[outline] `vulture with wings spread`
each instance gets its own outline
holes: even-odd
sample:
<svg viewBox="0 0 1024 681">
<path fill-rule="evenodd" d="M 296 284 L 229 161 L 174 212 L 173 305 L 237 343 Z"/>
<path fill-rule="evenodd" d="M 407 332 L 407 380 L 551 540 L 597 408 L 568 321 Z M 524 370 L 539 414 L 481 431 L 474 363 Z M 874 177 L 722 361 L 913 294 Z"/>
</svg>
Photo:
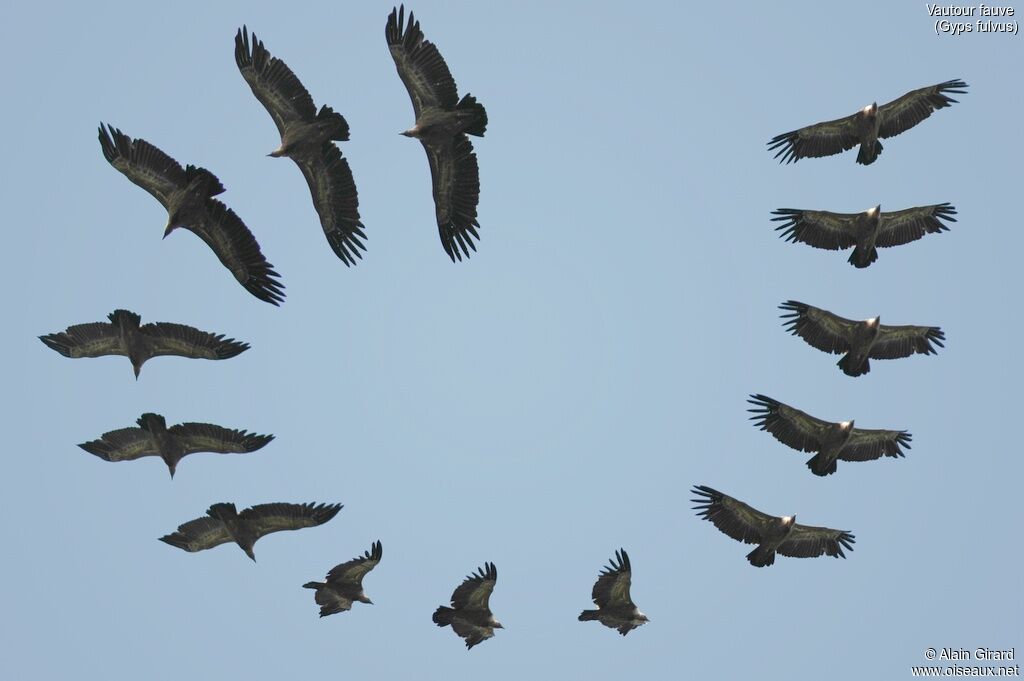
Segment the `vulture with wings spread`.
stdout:
<svg viewBox="0 0 1024 681">
<path fill-rule="evenodd" d="M 493 563 L 485 563 L 483 567 L 467 577 L 454 591 L 451 598 L 452 607 L 439 606 L 432 616 L 432 621 L 440 627 L 451 625 L 456 634 L 465 639 L 467 649 L 471 649 L 475 645 L 494 636 L 494 629 L 503 627 L 501 623 L 494 618 L 489 606 L 489 599 L 495 585 L 497 576 L 496 568 Z"/>
<path fill-rule="evenodd" d="M 787 164 L 808 157 L 820 157 L 834 155 L 860 145 L 856 163 L 867 165 L 873 163 L 883 149 L 880 139 L 892 137 L 910 129 L 930 116 L 933 112 L 958 102 L 947 95 L 966 93 L 967 84 L 961 80 L 951 80 L 939 84 L 914 90 L 880 107 L 874 103 L 849 116 L 840 119 L 819 123 L 778 135 L 768 142 L 769 150 L 778 150 L 774 157 Z"/>
<path fill-rule="evenodd" d="M 909 357 L 914 354 L 937 354 L 935 346 L 944 347 L 945 335 L 939 327 L 917 326 L 910 325 L 892 326 L 881 325 L 879 316 L 860 322 L 843 318 L 828 311 L 795 301 L 790 300 L 780 305 L 780 309 L 788 311 L 781 317 L 786 320 L 784 327 L 794 335 L 800 336 L 811 346 L 828 353 L 845 355 L 836 363 L 844 373 L 854 377 L 869 373 L 870 369 L 869 359 L 893 359 Z"/>
<path fill-rule="evenodd" d="M 336 566 L 326 575 L 326 582 L 308 582 L 302 587 L 315 590 L 315 601 L 320 606 L 320 617 L 350 610 L 354 601 L 370 604 L 373 602 L 364 594 L 362 583 L 364 576 L 378 565 L 382 556 L 382 546 L 380 541 L 376 541 L 363 555 Z"/>
<path fill-rule="evenodd" d="M 878 258 L 877 248 L 893 247 L 919 240 L 926 234 L 948 231 L 949 227 L 943 221 L 956 222 L 956 210 L 949 202 L 882 213 L 879 205 L 860 213 L 855 214 L 783 208 L 773 211 L 772 221 L 782 221 L 780 225 L 775 228 L 786 241 L 804 243 L 819 249 L 838 250 L 855 247 L 847 262 L 858 268 L 866 268 Z"/>
<path fill-rule="evenodd" d="M 309 93 L 285 63 L 268 52 L 261 41 L 253 33 L 251 44 L 247 27 L 242 27 L 235 36 L 235 58 L 237 66 L 256 97 L 273 118 L 281 137 L 280 147 L 269 155 L 273 157 L 288 156 L 298 165 L 310 189 L 314 206 L 329 244 L 337 256 L 348 266 L 354 265 L 365 249 L 363 242 L 366 238 L 358 211 L 358 195 L 349 165 L 333 141 L 348 141 L 349 127 L 344 117 L 325 105 L 317 110 Z"/>
<path fill-rule="evenodd" d="M 751 418 L 760 429 L 769 432 L 779 441 L 794 449 L 816 454 L 805 463 L 815 475 L 825 476 L 837 472 L 837 460 L 852 461 L 870 461 L 884 456 L 896 458 L 905 456 L 901 446 L 910 449 L 912 435 L 905 430 L 855 429 L 853 420 L 836 423 L 824 421 L 764 395 L 750 395 L 749 403 L 756 406 L 748 411 L 755 414 Z"/>
<path fill-rule="evenodd" d="M 250 348 L 247 344 L 180 324 L 161 322 L 140 325 L 141 318 L 138 314 L 119 308 L 107 316 L 111 323 L 97 322 L 70 326 L 63 332 L 39 336 L 40 340 L 50 348 L 69 358 L 96 357 L 111 355 L 124 355 L 130 360 L 137 379 L 142 366 L 147 360 L 157 356 L 171 355 L 197 359 L 219 360 L 233 357 Z"/>
<path fill-rule="evenodd" d="M 287 530 L 295 530 L 321 525 L 332 519 L 343 506 L 339 504 L 315 504 L 267 503 L 247 508 L 239 513 L 233 503 L 216 503 L 209 508 L 206 516 L 181 524 L 176 532 L 160 537 L 161 541 L 189 552 L 206 550 L 228 542 L 233 541 L 255 562 L 253 547 L 256 541 L 270 533 Z"/>
<path fill-rule="evenodd" d="M 699 505 L 694 507 L 699 516 L 713 523 L 721 532 L 739 542 L 759 545 L 746 556 L 751 565 L 758 567 L 771 566 L 774 562 L 776 553 L 790 557 L 807 558 L 825 555 L 845 558 L 844 549 L 853 551 L 854 536 L 846 531 L 795 524 L 796 516 L 774 517 L 757 510 L 746 504 L 709 487 L 701 485 L 693 488 L 692 492 L 700 498 L 690 500 Z"/>
<path fill-rule="evenodd" d="M 404 23 L 404 5 L 390 14 L 386 26 L 386 38 L 398 72 L 409 93 L 416 118 L 415 125 L 401 134 L 420 139 L 427 155 L 431 172 L 437 222 L 441 241 L 445 251 L 453 261 L 470 256 L 470 249 L 476 250 L 474 239 L 479 239 L 477 213 L 479 194 L 479 177 L 477 160 L 467 135 L 483 136 L 488 121 L 484 107 L 469 93 L 459 100 L 455 83 L 446 63 L 434 44 L 425 39 L 418 23 L 410 11 L 409 24 Z"/>
<path fill-rule="evenodd" d="M 592 601 L 598 606 L 598 610 L 584 610 L 578 617 L 578 621 L 598 621 L 607 627 L 616 629 L 624 636 L 634 629 L 649 621 L 648 617 L 640 611 L 631 599 L 630 593 L 631 579 L 631 565 L 628 555 L 624 549 L 620 549 L 607 567 L 603 569 L 592 589 Z"/>
<path fill-rule="evenodd" d="M 208 170 L 190 165 L 183 169 L 177 162 L 159 149 L 142 139 L 132 139 L 119 130 L 100 124 L 99 139 L 104 156 L 112 166 L 156 198 L 167 210 L 168 216 L 164 237 L 181 226 L 198 235 L 214 252 L 223 264 L 243 287 L 258 299 L 278 306 L 284 299 L 283 286 L 276 278 L 280 277 L 263 255 L 254 236 L 235 213 L 213 197 L 225 191 L 220 181 Z"/>
<path fill-rule="evenodd" d="M 173 479 L 179 461 L 187 455 L 199 452 L 228 453 L 249 453 L 260 449 L 274 439 L 274 435 L 259 435 L 205 423 L 182 423 L 168 428 L 164 416 L 152 413 L 144 413 L 137 421 L 139 427 L 120 429 L 104 433 L 99 439 L 77 445 L 84 450 L 104 460 L 113 462 L 134 460 L 148 456 L 159 456 L 166 464 Z"/>
</svg>

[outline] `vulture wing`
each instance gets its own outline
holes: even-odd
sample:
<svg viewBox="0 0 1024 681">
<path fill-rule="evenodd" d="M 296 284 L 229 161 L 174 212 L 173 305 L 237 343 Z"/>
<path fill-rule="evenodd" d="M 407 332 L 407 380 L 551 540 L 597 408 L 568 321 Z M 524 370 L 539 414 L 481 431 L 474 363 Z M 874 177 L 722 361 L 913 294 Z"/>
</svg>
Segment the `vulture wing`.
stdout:
<svg viewBox="0 0 1024 681">
<path fill-rule="evenodd" d="M 155 447 L 149 433 L 143 429 L 134 427 L 115 430 L 104 433 L 99 439 L 77 445 L 82 449 L 103 459 L 110 462 L 132 460 L 147 456 L 158 456 L 160 451 Z"/>
<path fill-rule="evenodd" d="M 833 424 L 809 415 L 801 410 L 789 406 L 764 395 L 752 395 L 749 403 L 756 406 L 748 411 L 756 415 L 750 417 L 760 429 L 769 432 L 779 441 L 794 449 L 806 452 L 818 452 Z"/>
<path fill-rule="evenodd" d="M 886 138 L 897 135 L 915 126 L 927 118 L 936 110 L 950 106 L 958 101 L 947 96 L 947 94 L 965 94 L 967 85 L 964 81 L 957 79 L 914 90 L 889 103 L 880 106 L 878 110 L 879 124 L 879 137 Z"/>
<path fill-rule="evenodd" d="M 497 575 L 496 568 L 493 563 L 485 563 L 483 567 L 467 577 L 454 591 L 451 600 L 452 606 L 456 609 L 480 611 L 489 611 L 489 598 L 495 586 Z"/>
<path fill-rule="evenodd" d="M 301 529 L 320 525 L 332 519 L 342 509 L 342 504 L 319 504 L 311 503 L 301 504 L 279 503 L 257 505 L 246 509 L 239 514 L 239 518 L 249 522 L 256 533 L 258 538 L 271 533 L 280 531 Z"/>
<path fill-rule="evenodd" d="M 891 247 L 905 244 L 920 239 L 927 233 L 937 233 L 950 230 L 942 220 L 956 223 L 956 209 L 948 203 L 911 208 L 882 214 L 881 221 L 875 243 L 879 247 Z"/>
<path fill-rule="evenodd" d="M 193 327 L 174 323 L 159 322 L 144 325 L 139 329 L 148 339 L 151 356 L 164 356 L 169 355 L 212 360 L 231 358 L 248 349 L 248 344 L 227 338 L 222 334 L 217 335 L 199 330 Z"/>
<path fill-rule="evenodd" d="M 325 143 L 317 151 L 294 159 L 306 180 L 325 235 L 333 251 L 348 266 L 356 264 L 356 258 L 362 258 L 362 253 L 366 248 L 363 242 L 366 238 L 358 209 L 358 196 L 352 173 L 348 163 L 334 143 Z"/>
<path fill-rule="evenodd" d="M 780 225 L 775 228 L 787 242 L 801 242 L 817 248 L 831 250 L 842 250 L 856 245 L 856 240 L 852 228 L 858 216 L 853 214 L 783 208 L 773 211 L 772 221 L 782 221 Z"/>
<path fill-rule="evenodd" d="M 939 327 L 913 326 L 914 325 L 892 326 L 881 325 L 875 342 L 871 349 L 869 357 L 873 359 L 892 359 L 908 357 L 914 354 L 938 354 L 934 346 L 944 347 L 945 334 Z"/>
<path fill-rule="evenodd" d="M 700 517 L 710 521 L 722 532 L 733 539 L 750 544 L 759 544 L 767 533 L 775 518 L 759 511 L 742 502 L 709 487 L 701 485 L 693 488 L 692 492 L 700 498 L 690 500 L 699 505 L 694 507 Z"/>
<path fill-rule="evenodd" d="M 110 355 L 127 355 L 121 341 L 119 329 L 114 324 L 99 322 L 71 325 L 63 332 L 45 335 L 39 337 L 44 344 L 66 357 L 72 358 L 95 357 Z"/>
<path fill-rule="evenodd" d="M 274 439 L 274 435 L 259 435 L 240 430 L 227 429 L 216 425 L 201 423 L 181 423 L 168 429 L 170 434 L 176 437 L 186 454 L 201 452 L 224 453 L 248 453 L 260 449 Z"/>
<path fill-rule="evenodd" d="M 422 140 L 430 164 L 436 215 L 440 238 L 445 251 L 453 261 L 470 256 L 470 249 L 476 250 L 474 239 L 479 240 L 477 210 L 479 199 L 479 173 L 477 159 L 470 141 L 465 135 L 457 135 L 450 144 L 434 145 Z"/>
<path fill-rule="evenodd" d="M 271 55 L 253 33 L 251 45 L 248 30 L 244 25 L 237 33 L 235 39 L 235 61 L 240 71 L 256 97 L 270 114 L 283 137 L 288 123 L 297 120 L 309 121 L 316 117 L 316 108 L 309 93 L 288 66 L 281 60 Z"/>
<path fill-rule="evenodd" d="M 330 570 L 326 577 L 327 581 L 337 584 L 348 584 L 361 585 L 363 577 L 380 563 L 382 555 L 382 544 L 378 541 L 371 545 L 371 550 L 366 552 L 361 556 L 336 566 Z"/>
<path fill-rule="evenodd" d="M 409 24 L 404 23 L 404 4 L 401 9 L 395 10 L 389 15 L 386 27 L 386 39 L 398 72 L 409 93 L 417 119 L 425 107 L 454 108 L 458 102 L 456 85 L 447 65 L 434 44 L 425 39 L 418 23 L 410 11 Z"/>
<path fill-rule="evenodd" d="M 631 600 L 630 592 L 631 580 L 631 567 L 628 555 L 623 548 L 616 552 L 615 558 L 611 560 L 609 565 L 603 569 L 592 590 L 592 600 L 600 608 L 634 608 L 635 604 Z"/>
<path fill-rule="evenodd" d="M 787 537 L 777 548 L 778 553 L 785 556 L 801 558 L 818 557 L 822 555 L 845 558 L 843 548 L 853 551 L 854 535 L 846 531 L 795 524 Z"/>
<path fill-rule="evenodd" d="M 802 158 L 830 156 L 850 149 L 859 144 L 860 140 L 857 134 L 856 113 L 840 119 L 819 123 L 778 135 L 768 142 L 769 150 L 777 150 L 774 158 L 780 158 L 780 163 L 796 162 Z"/>
<path fill-rule="evenodd" d="M 827 353 L 840 354 L 850 351 L 850 340 L 857 322 L 839 316 L 827 311 L 795 301 L 790 300 L 780 305 L 780 309 L 786 310 L 787 314 L 780 315 L 787 320 L 783 326 L 794 335 L 798 335 L 812 346 Z"/>
<path fill-rule="evenodd" d="M 221 520 L 207 516 L 181 524 L 175 533 L 160 538 L 161 541 L 189 552 L 194 552 L 208 549 L 233 540 Z"/>
<path fill-rule="evenodd" d="M 900 446 L 910 449 L 911 434 L 906 431 L 866 429 L 854 428 L 849 439 L 839 455 L 840 459 L 847 461 L 867 461 L 877 459 L 884 455 L 895 458 L 905 456 Z"/>
</svg>

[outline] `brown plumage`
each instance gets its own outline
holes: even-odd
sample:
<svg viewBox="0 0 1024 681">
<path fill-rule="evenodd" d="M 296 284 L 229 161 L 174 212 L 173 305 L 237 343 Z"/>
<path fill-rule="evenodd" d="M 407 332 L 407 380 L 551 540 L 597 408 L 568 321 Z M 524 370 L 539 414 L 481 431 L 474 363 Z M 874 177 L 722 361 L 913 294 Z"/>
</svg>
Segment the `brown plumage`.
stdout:
<svg viewBox="0 0 1024 681">
<path fill-rule="evenodd" d="M 494 563 L 485 563 L 483 567 L 467 577 L 454 591 L 451 598 L 451 607 L 439 606 L 432 616 L 432 621 L 440 627 L 450 625 L 457 635 L 465 639 L 467 650 L 485 640 L 494 636 L 494 629 L 503 628 L 502 624 L 494 618 L 489 606 L 489 599 L 496 583 L 497 573 Z"/>
<path fill-rule="evenodd" d="M 363 591 L 362 581 L 366 574 L 378 565 L 382 557 L 382 546 L 380 541 L 376 541 L 363 555 L 335 566 L 326 576 L 326 582 L 308 582 L 302 587 L 315 590 L 315 601 L 320 606 L 320 617 L 350 610 L 354 602 L 373 604 Z"/>
<path fill-rule="evenodd" d="M 607 567 L 602 570 L 592 589 L 592 600 L 598 606 L 598 610 L 584 610 L 578 617 L 578 621 L 598 621 L 607 627 L 615 629 L 624 636 L 634 629 L 648 622 L 648 618 L 633 602 L 630 595 L 631 579 L 632 574 L 629 556 L 624 549 L 620 549 Z"/>
</svg>

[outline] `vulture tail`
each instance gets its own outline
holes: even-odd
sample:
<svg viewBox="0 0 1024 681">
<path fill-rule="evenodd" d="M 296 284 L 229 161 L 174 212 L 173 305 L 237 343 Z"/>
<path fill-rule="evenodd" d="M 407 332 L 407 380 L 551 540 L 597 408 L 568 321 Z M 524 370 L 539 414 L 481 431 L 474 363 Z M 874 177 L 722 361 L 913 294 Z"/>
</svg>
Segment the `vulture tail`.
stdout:
<svg viewBox="0 0 1024 681">
<path fill-rule="evenodd" d="M 760 545 L 746 556 L 751 565 L 758 567 L 770 566 L 774 564 L 775 558 L 775 550 L 767 549 L 761 546 Z"/>
<path fill-rule="evenodd" d="M 454 609 L 444 606 L 439 606 L 432 617 L 433 622 L 440 627 L 443 627 L 451 624 L 455 611 Z"/>
<path fill-rule="evenodd" d="M 836 460 L 832 460 L 827 466 L 821 454 L 818 454 L 807 461 L 806 464 L 811 471 L 816 475 L 821 476 L 831 475 L 837 471 L 837 464 Z"/>
<path fill-rule="evenodd" d="M 223 520 L 234 519 L 237 515 L 237 511 L 235 505 L 232 503 L 216 503 L 211 505 L 207 512 L 211 517 Z"/>
<path fill-rule="evenodd" d="M 113 325 L 124 328 L 139 328 L 141 321 L 141 316 L 128 310 L 118 309 L 107 316 Z"/>
<path fill-rule="evenodd" d="M 599 610 L 585 610 L 581 612 L 578 618 L 579 621 L 594 621 L 599 620 Z"/>
<path fill-rule="evenodd" d="M 471 111 L 474 115 L 474 121 L 463 131 L 467 134 L 484 137 L 485 129 L 488 121 L 485 109 L 473 96 L 466 94 L 456 107 L 458 111 Z"/>
<path fill-rule="evenodd" d="M 328 134 L 330 140 L 345 141 L 349 141 L 349 126 L 345 118 L 340 114 L 334 111 L 329 106 L 323 105 L 317 115 L 317 120 L 319 124 Z"/>
<path fill-rule="evenodd" d="M 852 355 L 848 353 L 836 363 L 846 375 L 855 377 L 869 373 L 870 369 L 869 361 L 866 357 L 860 365 L 854 365 Z"/>
<path fill-rule="evenodd" d="M 865 250 L 859 247 L 855 248 L 848 260 L 849 263 L 858 268 L 866 268 L 878 259 L 878 254 L 875 246 L 871 246 Z"/>
<path fill-rule="evenodd" d="M 205 168 L 188 165 L 185 174 L 186 180 L 198 191 L 196 192 L 205 198 L 211 197 L 223 193 L 225 189 L 219 180 L 215 175 Z"/>
<path fill-rule="evenodd" d="M 136 421 L 139 427 L 150 432 L 154 432 L 158 430 L 166 430 L 166 422 L 164 417 L 160 415 L 152 413 L 145 413 Z"/>
<path fill-rule="evenodd" d="M 325 583 L 315 582 L 308 582 L 303 584 L 303 588 L 310 589 L 318 589 L 327 585 Z"/>
<path fill-rule="evenodd" d="M 877 140 L 868 147 L 863 143 L 860 145 L 856 163 L 868 165 L 874 162 L 881 153 L 883 149 L 882 141 Z"/>
</svg>

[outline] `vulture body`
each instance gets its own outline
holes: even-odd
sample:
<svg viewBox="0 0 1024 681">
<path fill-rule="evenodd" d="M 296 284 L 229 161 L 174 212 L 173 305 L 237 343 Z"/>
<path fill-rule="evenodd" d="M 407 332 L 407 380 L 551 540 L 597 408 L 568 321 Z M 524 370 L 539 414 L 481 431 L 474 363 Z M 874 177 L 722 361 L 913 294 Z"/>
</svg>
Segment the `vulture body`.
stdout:
<svg viewBox="0 0 1024 681">
<path fill-rule="evenodd" d="M 935 111 L 958 102 L 948 94 L 965 94 L 967 85 L 963 80 L 951 80 L 942 83 L 914 90 L 882 106 L 873 103 L 854 114 L 840 119 L 819 123 L 778 135 L 768 142 L 769 150 L 777 150 L 774 158 L 780 158 L 780 163 L 790 163 L 809 157 L 822 157 L 837 154 L 859 145 L 857 163 L 867 165 L 874 162 L 883 149 L 880 139 L 892 137 L 910 129 L 927 118 Z"/>
<path fill-rule="evenodd" d="M 255 562 L 253 546 L 261 537 L 274 532 L 312 527 L 326 523 L 334 517 L 343 506 L 339 504 L 320 504 L 310 503 L 302 504 L 276 503 L 262 504 L 245 509 L 239 513 L 233 503 L 216 503 L 209 508 L 206 516 L 184 523 L 174 533 L 161 537 L 160 541 L 189 552 L 195 552 L 210 549 L 224 543 L 233 541 Z"/>
<path fill-rule="evenodd" d="M 751 565 L 758 567 L 771 566 L 774 562 L 776 553 L 785 556 L 801 558 L 818 557 L 823 555 L 846 558 L 843 549 L 853 550 L 854 535 L 846 531 L 795 524 L 796 516 L 775 517 L 757 510 L 742 502 L 709 487 L 701 485 L 694 487 L 692 491 L 698 498 L 692 499 L 699 516 L 713 523 L 721 532 L 739 542 L 759 545 L 746 556 Z"/>
<path fill-rule="evenodd" d="M 358 211 L 358 196 L 352 173 L 347 161 L 333 142 L 349 140 L 349 126 L 345 118 L 326 105 L 317 110 L 310 94 L 286 64 L 269 53 L 254 33 L 251 42 L 247 28 L 243 27 L 235 36 L 235 59 L 239 70 L 257 98 L 274 120 L 281 138 L 280 147 L 269 155 L 275 157 L 287 156 L 295 162 L 306 180 L 326 238 L 334 253 L 348 266 L 354 265 L 365 250 L 365 235 Z"/>
<path fill-rule="evenodd" d="M 100 124 L 99 139 L 104 156 L 111 165 L 158 200 L 169 213 L 164 237 L 181 226 L 198 235 L 212 250 L 240 284 L 255 297 L 276 306 L 284 300 L 283 285 L 276 279 L 280 277 L 263 255 L 256 239 L 237 215 L 213 197 L 225 191 L 220 181 L 208 170 L 190 165 L 184 168 L 161 150 L 141 139 L 132 139 L 119 130 Z"/>
<path fill-rule="evenodd" d="M 883 456 L 896 458 L 905 456 L 902 447 L 909 449 L 912 435 L 905 430 L 855 429 L 853 420 L 835 423 L 822 420 L 764 395 L 756 394 L 748 402 L 756 406 L 748 411 L 755 414 L 751 418 L 760 429 L 769 432 L 779 441 L 794 449 L 816 454 L 805 463 L 815 475 L 826 476 L 836 472 L 838 460 L 855 462 L 875 460 Z"/>
<path fill-rule="evenodd" d="M 592 600 L 598 606 L 598 610 L 584 610 L 578 617 L 578 621 L 598 621 L 605 626 L 617 630 L 624 636 L 634 629 L 649 621 L 647 616 L 641 612 L 631 599 L 630 593 L 631 579 L 631 565 L 628 555 L 624 549 L 620 549 L 607 567 L 602 570 L 592 589 Z"/>
<path fill-rule="evenodd" d="M 326 582 L 309 582 L 303 585 L 304 588 L 316 590 L 315 601 L 320 606 L 320 617 L 350 610 L 354 601 L 373 604 L 363 591 L 362 581 L 365 575 L 379 564 L 382 556 L 382 542 L 377 541 L 361 556 L 336 566 L 326 575 Z"/>
<path fill-rule="evenodd" d="M 869 373 L 870 369 L 869 359 L 894 359 L 908 357 L 914 354 L 937 354 L 935 346 L 944 347 L 945 336 L 939 327 L 917 326 L 912 325 L 892 326 L 881 325 L 878 317 L 859 322 L 841 317 L 825 310 L 792 300 L 779 305 L 783 311 L 784 327 L 794 335 L 800 336 L 811 346 L 828 353 L 845 355 L 836 363 L 844 373 L 854 377 Z"/>
<path fill-rule="evenodd" d="M 160 457 L 166 464 L 173 479 L 179 461 L 187 455 L 199 452 L 226 453 L 249 453 L 260 449 L 274 439 L 274 435 L 259 435 L 205 423 L 182 423 L 168 428 L 164 416 L 152 413 L 145 413 L 137 420 L 138 428 L 125 428 L 104 433 L 99 439 L 77 445 L 82 449 L 106 461 L 112 462 L 134 460 L 148 456 Z"/>
<path fill-rule="evenodd" d="M 465 640 L 467 650 L 479 643 L 494 636 L 494 629 L 503 627 L 501 623 L 494 618 L 489 606 L 489 599 L 495 585 L 497 576 L 496 568 L 493 563 L 485 563 L 483 567 L 467 577 L 454 591 L 451 598 L 451 607 L 439 606 L 432 616 L 432 621 L 440 627 L 451 625 L 456 634 Z"/>
<path fill-rule="evenodd" d="M 880 205 L 863 212 L 854 214 L 785 208 L 773 211 L 772 221 L 782 221 L 780 225 L 775 228 L 786 241 L 804 243 L 819 249 L 839 250 L 854 247 L 848 262 L 858 268 L 866 268 L 878 259 L 877 248 L 893 247 L 919 240 L 926 234 L 948 231 L 949 227 L 943 221 L 955 222 L 956 209 L 947 203 L 882 213 Z"/>
<path fill-rule="evenodd" d="M 63 332 L 39 336 L 40 340 L 50 348 L 69 358 L 96 357 L 111 355 L 123 355 L 130 359 L 136 379 L 144 363 L 153 357 L 171 355 L 189 358 L 215 360 L 231 358 L 248 349 L 248 344 L 179 324 L 160 322 L 141 325 L 141 318 L 138 314 L 119 308 L 107 316 L 111 323 L 97 322 L 70 326 Z"/>
<path fill-rule="evenodd" d="M 479 196 L 479 176 L 477 160 L 467 135 L 484 136 L 488 118 L 484 107 L 470 94 L 458 99 L 456 85 L 446 63 L 434 44 L 424 39 L 419 23 L 410 12 L 408 26 L 404 22 L 404 5 L 390 14 L 386 26 L 386 39 L 398 72 L 409 93 L 416 118 L 415 125 L 401 134 L 419 139 L 425 149 L 430 165 L 437 223 L 443 248 L 453 262 L 470 256 L 470 250 L 476 251 L 474 239 L 479 240 L 477 212 Z"/>
</svg>

